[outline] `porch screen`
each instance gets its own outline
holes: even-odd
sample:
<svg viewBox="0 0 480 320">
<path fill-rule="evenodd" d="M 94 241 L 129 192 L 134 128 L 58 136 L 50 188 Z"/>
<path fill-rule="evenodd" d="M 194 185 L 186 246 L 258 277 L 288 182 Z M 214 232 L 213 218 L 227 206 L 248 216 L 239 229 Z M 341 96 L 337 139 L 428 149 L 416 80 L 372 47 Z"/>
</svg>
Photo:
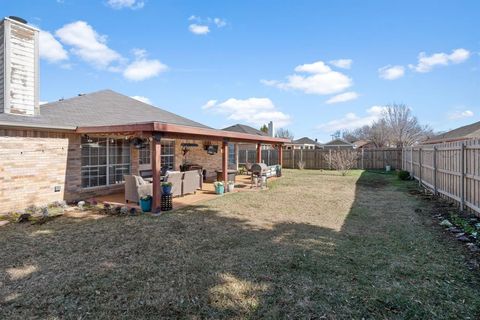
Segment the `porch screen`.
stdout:
<svg viewBox="0 0 480 320">
<path fill-rule="evenodd" d="M 130 174 L 130 146 L 129 142 L 123 139 L 101 138 L 82 137 L 81 142 L 81 165 L 82 187 L 86 188 L 100 186 L 111 185 L 123 182 L 125 174 Z"/>
</svg>

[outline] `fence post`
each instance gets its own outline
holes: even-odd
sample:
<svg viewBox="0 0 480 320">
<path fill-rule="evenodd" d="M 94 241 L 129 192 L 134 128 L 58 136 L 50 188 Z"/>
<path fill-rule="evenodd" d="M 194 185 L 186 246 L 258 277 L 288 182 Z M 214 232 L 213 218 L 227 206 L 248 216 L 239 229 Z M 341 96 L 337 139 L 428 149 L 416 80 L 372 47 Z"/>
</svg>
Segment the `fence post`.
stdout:
<svg viewBox="0 0 480 320">
<path fill-rule="evenodd" d="M 422 186 L 422 149 L 420 146 L 419 151 L 419 186 Z"/>
<path fill-rule="evenodd" d="M 462 212 L 464 211 L 465 203 L 465 160 L 464 162 L 465 156 L 465 142 L 461 142 L 461 151 L 460 158 L 461 164 L 460 162 L 461 176 L 461 192 L 460 211 Z"/>
<path fill-rule="evenodd" d="M 332 155 L 332 151 L 333 150 L 329 149 L 329 168 L 331 171 L 332 167 L 332 157 L 331 159 Z"/>
<path fill-rule="evenodd" d="M 410 149 L 410 167 L 411 167 L 410 171 L 412 175 L 413 176 L 414 176 L 413 167 L 413 145 Z"/>
<path fill-rule="evenodd" d="M 295 150 L 293 146 L 292 147 L 292 169 L 295 169 Z"/>
<path fill-rule="evenodd" d="M 433 148 L 433 173 L 434 195 L 436 196 L 438 195 L 437 186 L 437 152 L 437 148 L 435 145 Z"/>
<path fill-rule="evenodd" d="M 361 153 L 361 166 L 362 170 L 366 169 L 364 167 L 364 148 L 362 148 Z"/>
</svg>

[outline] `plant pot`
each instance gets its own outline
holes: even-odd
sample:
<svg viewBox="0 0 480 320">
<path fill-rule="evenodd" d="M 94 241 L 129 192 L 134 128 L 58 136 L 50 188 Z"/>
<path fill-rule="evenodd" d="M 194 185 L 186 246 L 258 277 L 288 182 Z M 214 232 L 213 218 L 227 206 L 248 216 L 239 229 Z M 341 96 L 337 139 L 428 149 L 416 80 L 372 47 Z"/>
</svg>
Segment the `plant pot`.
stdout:
<svg viewBox="0 0 480 320">
<path fill-rule="evenodd" d="M 172 188 L 172 186 L 162 186 L 162 193 L 165 194 L 171 194 Z"/>
<path fill-rule="evenodd" d="M 145 199 L 140 199 L 140 206 L 142 211 L 145 212 L 149 212 L 151 211 L 152 203 L 152 199 L 144 200 Z"/>
<path fill-rule="evenodd" d="M 234 184 L 228 184 L 228 192 L 234 192 Z"/>
<path fill-rule="evenodd" d="M 225 190 L 223 185 L 221 186 L 217 186 L 215 187 L 215 191 L 217 195 L 223 195 Z"/>
<path fill-rule="evenodd" d="M 391 166 L 390 165 L 386 165 L 386 169 L 385 167 L 386 172 L 390 172 L 391 170 Z"/>
</svg>

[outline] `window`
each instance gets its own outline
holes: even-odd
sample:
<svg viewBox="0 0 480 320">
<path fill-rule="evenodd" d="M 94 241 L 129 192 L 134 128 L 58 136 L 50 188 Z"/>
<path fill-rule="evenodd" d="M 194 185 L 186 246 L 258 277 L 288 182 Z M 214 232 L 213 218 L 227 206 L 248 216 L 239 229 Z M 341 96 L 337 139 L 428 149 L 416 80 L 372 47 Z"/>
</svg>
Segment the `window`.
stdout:
<svg viewBox="0 0 480 320">
<path fill-rule="evenodd" d="M 81 137 L 81 169 L 82 187 L 86 188 L 116 184 L 124 181 L 124 175 L 130 173 L 130 145 L 128 141 L 121 139 L 101 138 Z"/>
<path fill-rule="evenodd" d="M 175 166 L 175 142 L 176 141 L 172 140 L 161 141 L 161 168 L 165 167 L 165 166 L 170 170 L 174 170 Z"/>
<path fill-rule="evenodd" d="M 175 166 L 175 140 L 165 140 L 161 142 L 161 167 L 167 166 L 168 170 L 174 170 Z M 139 150 L 139 165 L 151 165 L 151 145 L 147 144 L 145 148 Z"/>
<path fill-rule="evenodd" d="M 236 165 L 235 148 L 235 144 L 231 143 L 229 143 L 228 146 L 228 164 L 231 165 Z"/>
<path fill-rule="evenodd" d="M 151 161 L 150 144 L 151 143 L 148 143 L 145 148 L 139 149 L 139 164 L 142 165 L 150 165 Z"/>
</svg>

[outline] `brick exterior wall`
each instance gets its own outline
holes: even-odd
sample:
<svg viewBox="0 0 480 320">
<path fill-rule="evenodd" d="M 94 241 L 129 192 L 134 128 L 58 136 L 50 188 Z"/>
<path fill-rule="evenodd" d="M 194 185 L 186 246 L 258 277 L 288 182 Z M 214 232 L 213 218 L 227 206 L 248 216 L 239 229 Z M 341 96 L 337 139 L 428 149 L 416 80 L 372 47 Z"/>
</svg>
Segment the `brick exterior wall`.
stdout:
<svg viewBox="0 0 480 320">
<path fill-rule="evenodd" d="M 207 178 L 211 178 L 216 177 L 215 170 L 221 170 L 222 166 L 222 159 L 221 142 L 211 142 L 211 144 L 218 145 L 219 148 L 217 153 L 213 155 L 208 155 L 206 150 L 204 150 L 204 140 L 187 140 L 177 139 L 175 146 L 175 164 L 176 170 L 180 170 L 180 167 L 184 162 L 192 164 L 197 164 L 202 166 L 207 172 Z M 198 144 L 198 147 L 191 147 L 189 151 L 184 158 L 181 143 L 194 143 Z"/>
<path fill-rule="evenodd" d="M 81 135 L 67 132 L 53 132 L 29 130 L 12 130 L 0 129 L 0 213 L 24 209 L 31 205 L 43 205 L 62 200 L 70 202 L 113 193 L 123 192 L 123 184 L 85 189 L 81 188 Z M 175 164 L 177 171 L 185 161 L 201 165 L 207 170 L 207 177 L 212 178 L 216 176 L 215 171 L 221 169 L 221 142 L 211 142 L 219 146 L 219 152 L 214 155 L 208 155 L 204 148 L 204 141 L 177 139 L 175 145 Z M 136 148 L 131 148 L 131 174 L 138 174 L 139 166 L 138 162 L 139 152 Z M 192 147 L 184 159 L 181 144 L 182 142 L 197 143 L 199 147 Z M 55 192 L 55 187 L 59 187 L 61 191 Z"/>
</svg>

